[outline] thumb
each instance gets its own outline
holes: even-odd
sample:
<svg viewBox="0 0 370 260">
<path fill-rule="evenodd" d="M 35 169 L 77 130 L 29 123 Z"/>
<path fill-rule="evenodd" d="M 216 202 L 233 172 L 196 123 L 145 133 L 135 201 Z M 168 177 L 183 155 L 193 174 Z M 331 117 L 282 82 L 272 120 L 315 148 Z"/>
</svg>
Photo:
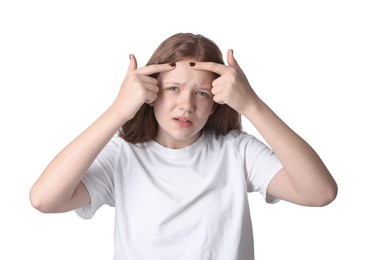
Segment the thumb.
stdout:
<svg viewBox="0 0 370 260">
<path fill-rule="evenodd" d="M 240 69 L 240 68 L 237 62 L 234 57 L 233 52 L 232 48 L 231 50 L 230 48 L 227 53 L 227 61 L 229 66 L 234 67 Z"/>
<path fill-rule="evenodd" d="M 127 72 L 131 72 L 137 69 L 137 62 L 136 57 L 132 54 L 129 55 L 130 61 L 130 62 Z"/>
</svg>

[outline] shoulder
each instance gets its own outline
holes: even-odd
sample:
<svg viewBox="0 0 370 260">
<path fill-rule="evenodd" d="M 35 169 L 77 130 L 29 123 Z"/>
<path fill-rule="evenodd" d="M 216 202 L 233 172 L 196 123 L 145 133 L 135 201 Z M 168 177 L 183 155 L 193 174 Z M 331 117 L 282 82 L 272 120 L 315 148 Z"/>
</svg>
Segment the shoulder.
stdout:
<svg viewBox="0 0 370 260">
<path fill-rule="evenodd" d="M 228 133 L 224 135 L 217 135 L 213 132 L 205 132 L 205 139 L 208 144 L 212 147 L 216 149 L 233 149 L 237 150 L 241 153 L 245 153 L 242 151 L 246 149 L 250 149 L 256 147 L 262 144 L 257 138 L 243 131 L 237 130 L 233 130 Z"/>
<path fill-rule="evenodd" d="M 107 164 L 111 165 L 115 167 L 120 167 L 130 161 L 143 155 L 143 153 L 146 149 L 145 150 L 146 143 L 139 143 L 135 144 L 128 142 L 121 137 L 115 134 L 104 147 L 96 158 L 95 162 L 102 165 L 107 165 Z"/>
<path fill-rule="evenodd" d="M 110 140 L 111 141 L 107 144 L 107 148 L 113 152 L 114 152 L 117 158 L 118 159 L 126 161 L 135 158 L 139 158 L 143 156 L 147 156 L 150 153 L 157 150 L 155 145 L 153 145 L 153 141 L 137 143 L 132 143 L 127 141 L 121 137 L 117 135 Z"/>
<path fill-rule="evenodd" d="M 106 148 L 117 149 L 142 149 L 144 148 L 149 144 L 145 142 L 143 143 L 132 143 L 128 142 L 121 137 L 117 135 L 116 135 L 114 136 L 113 136 L 106 146 Z"/>
<path fill-rule="evenodd" d="M 103 150 L 116 151 L 116 152 L 123 147 L 128 144 L 125 140 L 117 135 L 114 135 L 106 145 Z"/>
<path fill-rule="evenodd" d="M 215 134 L 209 134 L 208 140 L 215 145 L 215 143 L 222 147 L 227 149 L 232 148 L 239 151 L 239 152 L 243 157 L 248 155 L 249 156 L 258 154 L 262 152 L 265 153 L 270 153 L 271 151 L 270 147 L 261 140 L 254 136 L 243 131 L 238 130 L 234 130 L 227 133 L 229 134 L 216 136 Z"/>
<path fill-rule="evenodd" d="M 256 141 L 258 141 L 257 138 L 243 131 L 237 130 L 233 130 L 228 133 L 224 135 L 217 135 L 213 132 L 208 132 L 206 133 L 206 137 L 209 142 L 215 142 L 223 144 L 237 144 L 235 145 L 245 144 Z"/>
<path fill-rule="evenodd" d="M 117 135 L 116 135 L 112 137 L 102 150 L 99 155 L 99 157 L 111 157 L 109 158 L 119 157 L 126 153 L 128 147 L 133 144 L 131 144 L 126 141 L 122 138 Z"/>
</svg>

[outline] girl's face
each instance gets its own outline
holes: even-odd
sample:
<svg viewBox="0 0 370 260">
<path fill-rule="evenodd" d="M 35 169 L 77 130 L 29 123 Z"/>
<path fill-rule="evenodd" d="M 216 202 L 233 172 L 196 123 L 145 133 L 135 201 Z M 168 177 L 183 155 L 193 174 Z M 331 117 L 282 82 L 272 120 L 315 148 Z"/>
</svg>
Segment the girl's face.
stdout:
<svg viewBox="0 0 370 260">
<path fill-rule="evenodd" d="M 163 146 L 176 149 L 188 146 L 197 140 L 200 136 L 200 131 L 206 123 L 210 114 L 214 111 L 214 105 L 213 96 L 211 92 L 214 76 L 211 72 L 192 69 L 189 64 L 190 60 L 176 62 L 176 68 L 170 71 L 161 73 L 158 78 L 158 83 L 160 90 L 157 98 L 153 104 L 155 117 L 159 125 L 158 134 L 155 140 Z"/>
</svg>

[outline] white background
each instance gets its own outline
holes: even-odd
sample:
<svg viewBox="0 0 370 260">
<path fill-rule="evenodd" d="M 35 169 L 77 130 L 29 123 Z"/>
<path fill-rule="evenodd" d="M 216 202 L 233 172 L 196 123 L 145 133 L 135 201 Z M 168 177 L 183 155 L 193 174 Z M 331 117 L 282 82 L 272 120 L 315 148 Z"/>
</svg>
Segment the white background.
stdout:
<svg viewBox="0 0 370 260">
<path fill-rule="evenodd" d="M 79 218 L 72 212 L 64 214 L 42 214 L 32 208 L 27 197 L 30 187 L 56 153 L 100 115 L 114 99 L 126 71 L 129 53 L 135 53 L 140 66 L 144 66 L 151 54 L 162 40 L 177 32 L 200 33 L 214 40 L 226 54 L 227 49 L 232 48 L 239 63 L 243 68 L 256 92 L 278 115 L 315 148 L 339 184 L 338 198 L 325 208 L 307 208 L 283 202 L 273 205 L 267 205 L 259 194 L 251 194 L 250 199 L 254 227 L 256 259 L 370 259 L 369 244 L 369 195 L 367 191 L 369 179 L 369 135 L 370 39 L 370 10 L 365 1 L 354 0 L 348 1 L 273 1 L 199 1 L 78 1 L 19 1 L 0 2 L 0 157 L 1 163 L 0 202 L 0 259 L 112 259 L 114 210 L 105 205 L 92 220 L 86 221 Z M 248 122 L 244 121 L 245 131 L 258 135 Z"/>
</svg>

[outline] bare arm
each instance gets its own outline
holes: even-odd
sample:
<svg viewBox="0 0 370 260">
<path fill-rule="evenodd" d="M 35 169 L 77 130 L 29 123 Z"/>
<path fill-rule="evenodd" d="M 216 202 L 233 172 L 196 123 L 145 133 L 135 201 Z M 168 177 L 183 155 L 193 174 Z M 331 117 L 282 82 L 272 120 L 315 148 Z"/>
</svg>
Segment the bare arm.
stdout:
<svg viewBox="0 0 370 260">
<path fill-rule="evenodd" d="M 62 212 L 71 210 L 80 207 L 89 203 L 90 199 L 88 192 L 80 180 L 99 153 L 120 127 L 121 120 L 113 108 L 110 108 L 89 127 L 69 144 L 53 159 L 33 186 L 30 193 L 31 202 L 34 207 L 43 212 Z"/>
<path fill-rule="evenodd" d="M 159 90 L 157 86 L 157 80 L 148 76 L 152 74 L 173 69 L 169 64 L 157 65 L 153 65 L 137 69 L 136 58 L 132 55 L 131 60 L 127 74 L 122 84 L 121 89 L 116 99 L 110 107 L 92 124 L 69 144 L 52 160 L 32 187 L 30 193 L 30 199 L 33 206 L 43 212 L 63 212 L 75 209 L 90 203 L 90 197 L 87 190 L 80 180 L 86 172 L 100 152 L 118 130 L 120 126 L 132 118 L 144 103 L 151 103 L 157 98 L 156 94 Z"/>
<path fill-rule="evenodd" d="M 323 206 L 335 199 L 337 192 L 337 186 L 335 181 L 326 167 L 316 152 L 298 135 L 283 122 L 255 93 L 251 87 L 244 73 L 239 66 L 233 56 L 232 51 L 229 51 L 227 57 L 229 66 L 219 64 L 203 62 L 197 63 L 194 69 L 207 70 L 222 75 L 214 81 L 212 90 L 215 102 L 228 105 L 247 118 L 259 132 L 281 161 L 283 168 L 273 179 L 269 185 L 268 192 L 272 196 L 301 205 L 314 206 Z"/>
<path fill-rule="evenodd" d="M 268 188 L 268 193 L 272 196 L 298 204 L 310 206 L 323 206 L 335 199 L 337 191 L 337 185 L 330 173 L 318 155 L 308 143 L 307 143 L 291 129 L 265 104 L 260 100 L 252 111 L 248 111 L 245 115 L 255 127 L 274 151 L 282 163 L 283 168 L 272 180 Z"/>
</svg>

